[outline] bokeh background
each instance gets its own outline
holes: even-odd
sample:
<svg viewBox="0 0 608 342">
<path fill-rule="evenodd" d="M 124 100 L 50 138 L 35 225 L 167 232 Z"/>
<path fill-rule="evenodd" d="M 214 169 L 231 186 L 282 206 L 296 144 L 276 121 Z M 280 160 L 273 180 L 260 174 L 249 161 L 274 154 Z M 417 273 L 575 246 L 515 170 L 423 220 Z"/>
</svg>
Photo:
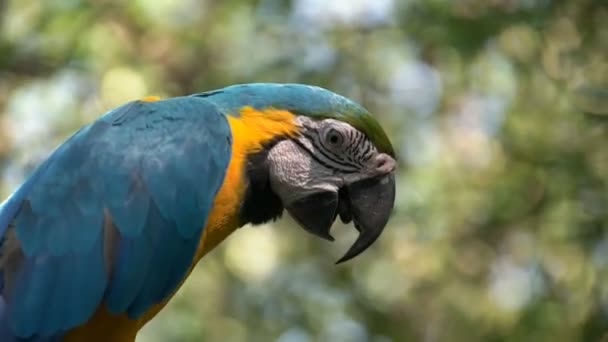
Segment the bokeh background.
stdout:
<svg viewBox="0 0 608 342">
<path fill-rule="evenodd" d="M 287 217 L 273 225 L 243 228 L 203 260 L 170 305 L 139 335 L 138 342 L 177 341 L 376 341 L 594 341 L 607 337 L 608 325 L 608 7 L 606 1 L 580 0 L 291 0 L 119 1 L 99 0 L 0 0 L 0 192 L 5 198 L 52 149 L 78 127 L 123 102 L 148 95 L 177 96 L 245 82 L 299 82 L 323 86 L 362 103 L 378 117 L 390 135 L 399 153 L 398 196 L 395 214 L 381 239 L 367 253 L 344 265 L 333 264 L 355 238 L 354 228 L 335 224 L 336 243 L 322 242 L 301 230 Z"/>
</svg>

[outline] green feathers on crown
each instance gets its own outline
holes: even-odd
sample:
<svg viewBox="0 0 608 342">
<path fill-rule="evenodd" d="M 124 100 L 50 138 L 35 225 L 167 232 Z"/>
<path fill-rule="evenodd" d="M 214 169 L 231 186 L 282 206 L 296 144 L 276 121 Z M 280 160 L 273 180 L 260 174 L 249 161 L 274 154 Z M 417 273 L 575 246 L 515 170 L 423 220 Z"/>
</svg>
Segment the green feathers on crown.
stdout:
<svg viewBox="0 0 608 342">
<path fill-rule="evenodd" d="M 322 88 L 314 86 L 296 84 L 252 83 L 248 84 L 236 85 L 217 90 L 193 95 L 199 97 L 207 97 L 223 111 L 229 113 L 238 113 L 238 109 L 244 106 L 251 106 L 258 109 L 262 109 L 270 107 L 287 110 L 297 115 L 302 115 L 322 119 L 330 118 L 348 123 L 362 132 L 374 143 L 379 150 L 394 157 L 394 150 L 386 134 L 376 119 L 362 106 L 344 97 Z"/>
</svg>

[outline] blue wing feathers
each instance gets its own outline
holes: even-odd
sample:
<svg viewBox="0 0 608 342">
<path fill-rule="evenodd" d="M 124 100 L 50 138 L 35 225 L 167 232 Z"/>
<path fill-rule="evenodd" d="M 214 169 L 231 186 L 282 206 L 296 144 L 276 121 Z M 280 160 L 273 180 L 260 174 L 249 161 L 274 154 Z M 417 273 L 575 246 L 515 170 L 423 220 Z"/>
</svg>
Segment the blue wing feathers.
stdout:
<svg viewBox="0 0 608 342">
<path fill-rule="evenodd" d="M 120 313 L 126 311 L 144 285 L 145 281 L 145 277 L 151 265 L 149 261 L 154 251 L 153 247 L 157 242 L 149 231 L 144 231 L 141 236 L 132 237 L 124 236 L 118 241 L 117 252 L 112 268 L 112 280 L 113 284 L 120 284 L 121 286 L 113 286 L 109 287 L 106 293 L 106 303 L 108 310 L 112 313 Z"/>
<path fill-rule="evenodd" d="M 142 313 L 151 305 L 159 302 L 168 295 L 177 283 L 181 280 L 182 276 L 175 276 L 177 273 L 183 275 L 191 264 L 187 261 L 192 259 L 199 239 L 187 239 L 179 235 L 174 233 L 175 224 L 165 219 L 160 212 L 157 206 L 151 206 L 146 230 L 146 234 L 151 235 L 150 239 L 152 242 L 149 246 L 153 251 L 150 261 L 152 267 L 148 267 L 144 282 L 145 286 L 138 292 L 136 297 L 130 305 L 128 311 L 129 316 L 133 318 L 137 317 Z M 176 256 L 174 260 L 170 260 L 165 256 L 170 255 Z"/>
<path fill-rule="evenodd" d="M 87 320 L 103 300 L 111 312 L 128 312 L 129 316 L 136 317 L 174 291 L 189 268 L 214 197 L 222 182 L 230 157 L 230 131 L 225 117 L 211 104 L 203 99 L 184 97 L 149 103 L 138 101 L 132 102 L 107 113 L 94 123 L 81 129 L 56 150 L 0 208 L 0 232 L 3 237 L 10 222 L 14 222 L 14 231 L 23 253 L 9 291 L 4 290 L 0 299 L 8 304 L 4 314 L 0 313 L 0 339 L 4 341 L 3 329 L 8 325 L 17 336 L 35 338 L 52 337 Z M 105 213 L 109 214 L 118 237 L 111 260 L 104 258 L 104 224 Z"/>
<path fill-rule="evenodd" d="M 60 334 L 50 337 L 41 337 L 39 336 L 27 338 L 19 338 L 15 336 L 12 330 L 9 326 L 7 316 L 8 314 L 6 302 L 3 297 L 0 296 L 0 340 L 3 342 L 60 342 L 63 336 Z"/>
</svg>

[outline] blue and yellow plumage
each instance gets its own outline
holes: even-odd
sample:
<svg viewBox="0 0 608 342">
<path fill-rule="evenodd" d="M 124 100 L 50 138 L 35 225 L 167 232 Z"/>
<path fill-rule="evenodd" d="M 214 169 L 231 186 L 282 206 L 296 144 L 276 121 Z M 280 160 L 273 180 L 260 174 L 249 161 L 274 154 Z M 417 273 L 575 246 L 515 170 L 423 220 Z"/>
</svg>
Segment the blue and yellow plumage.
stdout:
<svg viewBox="0 0 608 342">
<path fill-rule="evenodd" d="M 359 105 L 323 89 L 300 85 L 253 84 L 229 87 L 221 90 L 163 100 L 149 99 L 131 102 L 113 110 L 78 131 L 63 144 L 5 201 L 0 209 L 0 233 L 3 251 L 18 248 L 8 257 L 3 254 L 2 293 L 0 300 L 0 337 L 2 341 L 50 341 L 62 339 L 69 341 L 133 341 L 138 330 L 162 308 L 185 279 L 199 259 L 244 223 L 239 211 L 248 186 L 245 172 L 248 156 L 261 150 L 265 144 L 279 136 L 294 136 L 299 133 L 294 117 L 298 115 L 320 118 L 332 117 L 349 123 L 369 136 L 383 152 L 393 154 L 390 143 L 375 120 Z"/>
</svg>

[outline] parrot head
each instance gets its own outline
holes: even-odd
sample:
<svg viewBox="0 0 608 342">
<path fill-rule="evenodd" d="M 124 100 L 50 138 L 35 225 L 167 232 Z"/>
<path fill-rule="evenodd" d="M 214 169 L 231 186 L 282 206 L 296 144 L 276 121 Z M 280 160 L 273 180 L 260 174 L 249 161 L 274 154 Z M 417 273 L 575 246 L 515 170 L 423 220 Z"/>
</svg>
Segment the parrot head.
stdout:
<svg viewBox="0 0 608 342">
<path fill-rule="evenodd" d="M 345 122 L 335 119 L 313 120 L 301 116 L 298 120 L 302 128 L 302 134 L 292 139 L 283 140 L 270 149 L 268 160 L 271 187 L 280 198 L 286 209 L 302 228 L 319 237 L 333 241 L 329 230 L 337 216 L 345 223 L 353 222 L 360 235 L 348 251 L 338 262 L 342 262 L 352 258 L 364 251 L 380 236 L 392 211 L 395 197 L 395 187 L 394 172 L 396 163 L 392 155 L 381 151 L 362 131 Z"/>
<path fill-rule="evenodd" d="M 208 98 L 224 111 L 233 112 L 245 105 L 261 110 L 273 108 L 291 113 L 297 129 L 295 134 L 277 136 L 264 144 L 264 148 L 248 157 L 247 174 L 249 186 L 241 207 L 241 216 L 245 223 L 259 224 L 278 217 L 285 209 L 303 229 L 321 238 L 333 241 L 330 231 L 331 226 L 338 217 L 345 223 L 352 223 L 359 233 L 358 238 L 338 263 L 348 260 L 360 254 L 376 241 L 382 232 L 393 209 L 395 197 L 395 154 L 389 139 L 376 119 L 364 108 L 351 100 L 319 87 L 295 84 L 249 84 L 232 86 L 218 91 L 198 94 Z"/>
</svg>

